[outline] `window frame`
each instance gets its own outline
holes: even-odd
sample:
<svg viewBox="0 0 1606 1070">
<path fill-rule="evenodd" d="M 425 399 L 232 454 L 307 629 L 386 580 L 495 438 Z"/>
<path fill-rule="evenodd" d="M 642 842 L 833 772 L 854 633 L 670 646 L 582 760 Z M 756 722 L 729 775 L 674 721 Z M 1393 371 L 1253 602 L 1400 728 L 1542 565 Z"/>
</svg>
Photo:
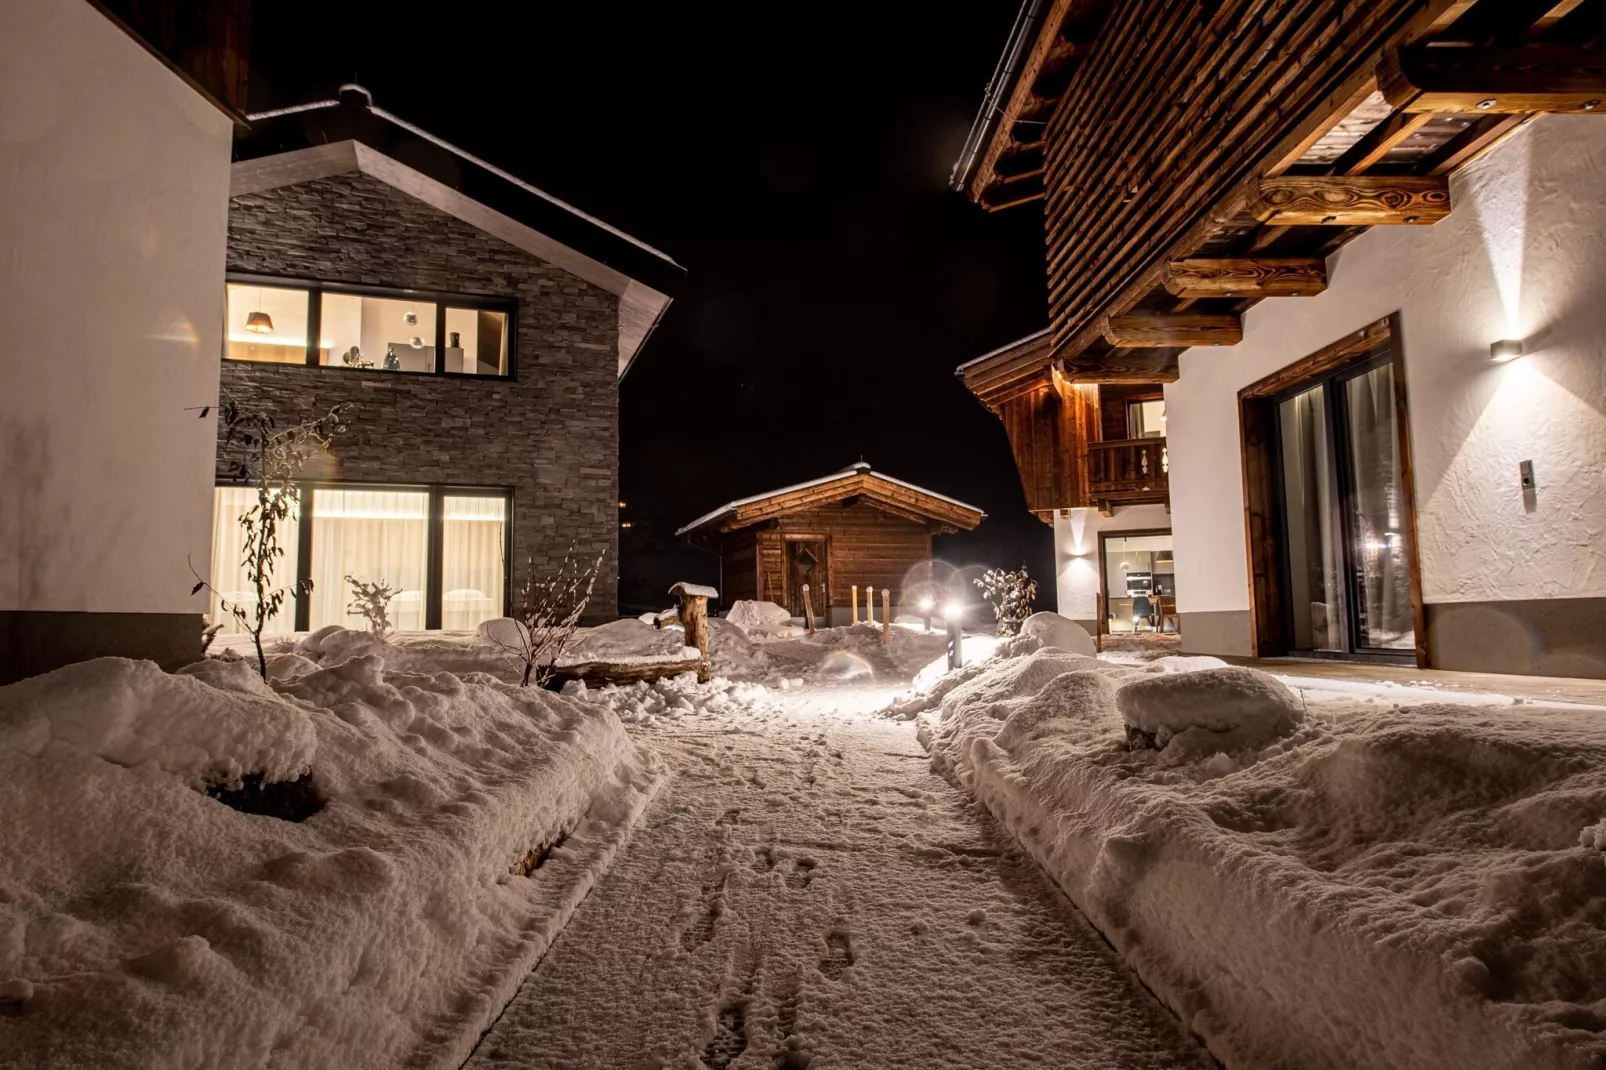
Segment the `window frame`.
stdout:
<svg viewBox="0 0 1606 1070">
<path fill-rule="evenodd" d="M 518 299 L 514 297 L 378 286 L 241 272 L 226 272 L 225 295 L 230 284 L 287 290 L 304 290 L 308 296 L 305 366 L 341 372 L 369 372 L 386 375 L 422 376 L 464 380 L 509 381 L 517 379 L 517 345 Z M 432 371 L 387 370 L 382 368 L 356 368 L 338 364 L 323 364 L 320 360 L 322 298 L 325 293 L 331 294 L 403 300 L 433 304 L 435 308 L 434 367 Z M 446 338 L 445 314 L 448 308 L 502 312 L 507 317 L 505 374 L 491 374 L 447 371 L 445 367 L 444 354 Z M 227 357 L 228 339 L 225 331 L 223 358 L 226 362 L 244 364 L 268 363 Z"/>
<path fill-rule="evenodd" d="M 514 488 L 507 486 L 488 486 L 457 483 L 426 484 L 389 481 L 316 480 L 296 482 L 299 499 L 298 520 L 294 535 L 297 546 L 297 573 L 293 581 L 299 590 L 312 576 L 313 521 L 312 493 L 320 489 L 331 490 L 392 491 L 428 494 L 425 589 L 425 630 L 442 630 L 444 559 L 444 499 L 449 496 L 500 498 L 505 502 L 503 545 L 504 578 L 502 616 L 510 616 L 513 596 L 512 558 L 515 511 Z M 294 595 L 293 632 L 310 632 L 311 598 L 309 593 Z M 214 486 L 221 487 L 249 486 L 238 481 L 216 480 Z"/>
</svg>

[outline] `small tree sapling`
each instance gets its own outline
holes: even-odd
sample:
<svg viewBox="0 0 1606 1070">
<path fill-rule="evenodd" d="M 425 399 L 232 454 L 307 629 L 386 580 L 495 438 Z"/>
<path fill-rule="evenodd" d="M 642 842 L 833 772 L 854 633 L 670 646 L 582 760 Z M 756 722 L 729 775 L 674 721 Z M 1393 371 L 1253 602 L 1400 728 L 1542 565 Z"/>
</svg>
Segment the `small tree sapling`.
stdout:
<svg viewBox="0 0 1606 1070">
<path fill-rule="evenodd" d="M 1032 611 L 1032 604 L 1037 592 L 1037 586 L 1023 565 L 1018 571 L 992 569 L 973 581 L 993 607 L 997 621 L 996 634 L 1000 636 L 1012 636 L 1018 634 L 1022 624 Z"/>
<path fill-rule="evenodd" d="M 383 578 L 369 583 L 348 575 L 343 578 L 351 588 L 352 600 L 346 611 L 361 617 L 367 622 L 370 632 L 381 640 L 392 630 L 387 610 L 390 603 L 399 591 Z"/>
<path fill-rule="evenodd" d="M 580 619 L 589 601 L 603 558 L 602 553 L 584 570 L 575 559 L 572 545 L 557 572 L 549 576 L 540 576 L 532 559 L 528 560 L 526 578 L 521 590 L 520 606 L 516 612 L 516 639 L 512 642 L 493 638 L 495 643 L 522 662 L 521 686 L 527 686 L 533 681 L 543 687 L 552 679 L 558 661 L 572 642 Z"/>
<path fill-rule="evenodd" d="M 206 590 L 219 597 L 219 605 L 252 639 L 260 675 L 268 677 L 262 641 L 263 631 L 289 597 L 307 595 L 312 589 L 311 579 L 280 587 L 274 584 L 274 570 L 284 551 L 279 539 L 281 525 L 299 514 L 300 494 L 296 480 L 310 459 L 328 449 L 332 438 L 346 430 L 342 417 L 343 406 L 336 406 L 323 416 L 280 428 L 271 414 L 242 406 L 226 395 L 219 404 L 219 416 L 224 428 L 222 451 L 228 471 L 240 482 L 256 489 L 257 503 L 237 518 L 244 535 L 240 561 L 255 598 L 248 602 L 226 599 L 190 566 L 197 579 L 191 594 Z M 209 416 L 211 405 L 200 409 L 201 419 Z"/>
</svg>

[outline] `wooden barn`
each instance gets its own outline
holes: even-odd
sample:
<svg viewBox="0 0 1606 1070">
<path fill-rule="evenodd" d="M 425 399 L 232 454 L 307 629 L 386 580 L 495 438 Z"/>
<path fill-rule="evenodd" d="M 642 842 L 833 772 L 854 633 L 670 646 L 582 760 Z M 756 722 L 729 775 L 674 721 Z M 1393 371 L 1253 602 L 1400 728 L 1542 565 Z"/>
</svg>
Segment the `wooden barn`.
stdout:
<svg viewBox="0 0 1606 1070">
<path fill-rule="evenodd" d="M 850 622 L 854 589 L 890 590 L 895 613 L 904 600 L 906 576 L 925 579 L 932 556 L 932 536 L 973 529 L 986 516 L 980 509 L 877 472 L 862 462 L 828 476 L 724 504 L 677 532 L 718 550 L 722 563 L 721 592 L 727 604 L 738 599 L 769 601 L 786 606 L 795 617 L 804 615 L 802 586 L 809 584 L 814 614 L 833 625 Z"/>
</svg>

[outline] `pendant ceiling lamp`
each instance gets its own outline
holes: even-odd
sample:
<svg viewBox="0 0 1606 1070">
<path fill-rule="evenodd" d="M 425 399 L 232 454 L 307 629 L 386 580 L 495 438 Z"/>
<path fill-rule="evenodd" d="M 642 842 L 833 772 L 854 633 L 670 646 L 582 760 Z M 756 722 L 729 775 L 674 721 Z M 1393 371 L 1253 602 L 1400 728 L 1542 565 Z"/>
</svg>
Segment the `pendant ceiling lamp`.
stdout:
<svg viewBox="0 0 1606 1070">
<path fill-rule="evenodd" d="M 272 319 L 268 313 L 260 310 L 262 291 L 259 289 L 258 298 L 259 310 L 248 314 L 245 324 L 245 329 L 251 332 L 261 334 L 271 334 L 275 331 Z"/>
</svg>

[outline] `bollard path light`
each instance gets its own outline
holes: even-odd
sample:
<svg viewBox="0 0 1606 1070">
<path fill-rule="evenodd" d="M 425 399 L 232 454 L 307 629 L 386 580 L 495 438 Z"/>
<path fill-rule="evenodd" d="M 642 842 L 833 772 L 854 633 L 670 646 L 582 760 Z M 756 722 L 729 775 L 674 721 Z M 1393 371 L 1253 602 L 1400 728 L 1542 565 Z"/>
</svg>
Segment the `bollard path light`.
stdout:
<svg viewBox="0 0 1606 1070">
<path fill-rule="evenodd" d="M 964 664 L 962 646 L 962 621 L 964 613 L 963 603 L 951 602 L 944 605 L 942 614 L 947 626 L 948 644 L 947 648 L 948 658 L 948 666 L 950 670 L 961 668 Z"/>
</svg>

